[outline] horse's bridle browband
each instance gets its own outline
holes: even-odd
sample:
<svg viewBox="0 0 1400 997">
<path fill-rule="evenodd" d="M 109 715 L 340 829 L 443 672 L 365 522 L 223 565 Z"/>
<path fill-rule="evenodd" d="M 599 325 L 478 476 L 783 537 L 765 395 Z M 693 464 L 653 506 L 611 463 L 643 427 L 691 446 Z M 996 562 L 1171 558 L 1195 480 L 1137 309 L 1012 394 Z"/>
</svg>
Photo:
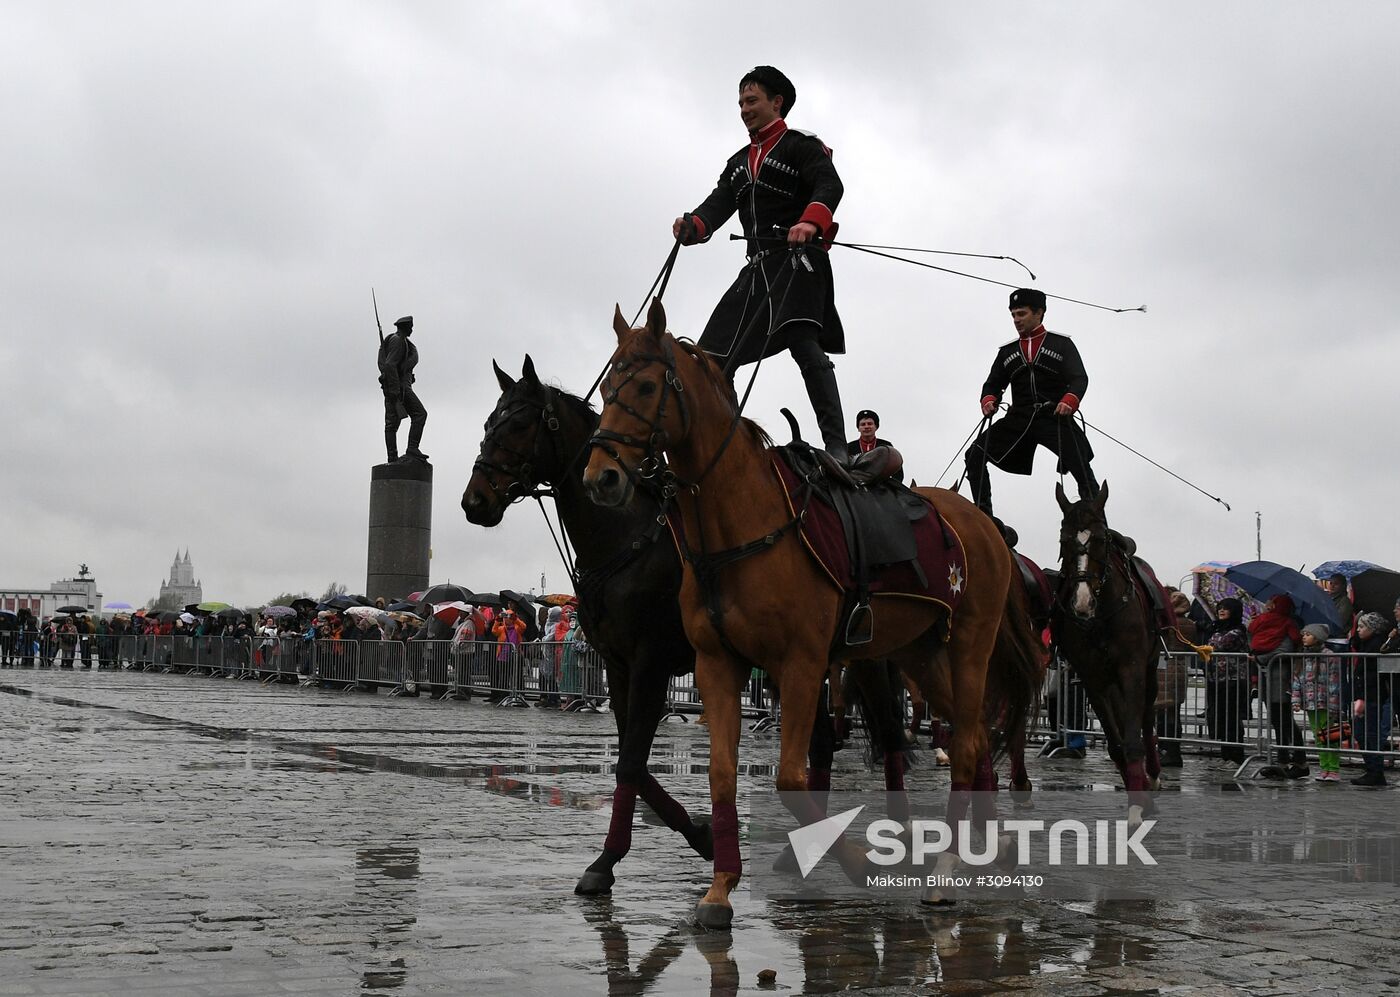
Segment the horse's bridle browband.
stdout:
<svg viewBox="0 0 1400 997">
<path fill-rule="evenodd" d="M 545 400 L 521 399 L 499 414 L 493 423 L 489 423 L 472 471 L 484 470 L 492 473 L 484 475 L 487 485 L 495 496 L 511 503 L 527 497 L 553 497 L 553 488 L 540 490 L 534 474 L 539 461 L 540 434 L 537 427 L 530 454 L 523 453 L 494 439 L 497 428 L 503 425 L 517 410 L 528 409 L 538 412 L 549 435 L 551 450 L 558 457 L 557 445 L 553 442 L 561 424 L 556 413 L 554 389 L 544 385 Z M 508 454 L 517 461 L 514 467 L 508 467 L 485 458 L 488 447 Z M 494 481 L 497 474 L 509 479 L 509 483 L 502 488 Z"/>
<path fill-rule="evenodd" d="M 647 427 L 648 433 L 645 439 L 599 427 L 588 440 L 588 446 L 600 449 L 616 462 L 623 471 L 636 484 L 638 480 L 649 481 L 667 473 L 664 452 L 668 437 L 662 427 L 669 398 L 674 393 L 684 429 L 689 430 L 689 412 L 685 403 L 684 388 L 677 374 L 672 341 L 668 338 L 663 340 L 663 354 L 638 354 L 611 365 L 601 381 L 601 397 L 604 405 L 615 405 Z M 620 398 L 620 391 L 650 363 L 658 363 L 665 367 L 660 397 L 654 419 L 644 415 Z M 642 451 L 642 458 L 635 472 L 624 464 L 613 443 Z M 619 383 L 613 386 L 614 372 L 626 374 Z"/>
<path fill-rule="evenodd" d="M 1079 541 L 1078 530 L 1064 525 L 1060 536 L 1062 564 L 1067 568 L 1071 561 L 1081 556 L 1085 557 L 1086 570 L 1064 571 L 1055 599 L 1056 607 L 1063 617 L 1086 629 L 1105 622 L 1126 606 L 1134 591 L 1131 575 L 1125 569 L 1122 573 L 1126 583 L 1121 598 L 1105 613 L 1097 613 L 1085 620 L 1072 611 L 1069 605 L 1075 586 L 1082 582 L 1088 586 L 1097 608 L 1102 607 L 1102 593 L 1112 575 L 1118 550 L 1103 523 L 1106 552 L 1101 571 L 1096 577 L 1086 569 L 1093 559 L 1087 541 Z"/>
</svg>

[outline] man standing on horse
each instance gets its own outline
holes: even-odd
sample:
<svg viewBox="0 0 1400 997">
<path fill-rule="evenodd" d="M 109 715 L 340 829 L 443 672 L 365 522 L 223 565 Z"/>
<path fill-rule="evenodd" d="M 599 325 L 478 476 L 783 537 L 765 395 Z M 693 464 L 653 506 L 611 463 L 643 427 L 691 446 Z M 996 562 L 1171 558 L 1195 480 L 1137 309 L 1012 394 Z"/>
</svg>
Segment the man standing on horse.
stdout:
<svg viewBox="0 0 1400 997">
<path fill-rule="evenodd" d="M 411 420 L 404 460 L 416 460 L 425 462 L 429 459 L 419 448 L 427 413 L 412 387 L 415 379 L 414 370 L 418 362 L 418 350 L 410 341 L 413 328 L 413 316 L 405 316 L 395 321 L 395 332 L 383 340 L 379 355 L 380 381 L 385 401 L 385 439 L 388 463 L 399 460 L 397 449 L 397 431 L 405 415 Z"/>
<path fill-rule="evenodd" d="M 838 228 L 832 217 L 844 191 L 832 161 L 831 152 L 816 135 L 788 128 L 785 119 L 796 100 L 795 88 L 785 75 L 771 66 L 758 66 L 744 75 L 739 84 L 739 110 L 751 141 L 728 159 L 712 193 L 691 214 L 675 219 L 672 233 L 686 245 L 708 241 L 737 209 L 747 244 L 748 263 L 715 309 L 698 344 L 723 363 L 732 380 L 735 368 L 788 350 L 800 368 L 826 451 L 842 463 L 848 456 L 838 387 L 829 353 L 844 353 L 844 332 L 836 310 L 827 244 Z"/>
<path fill-rule="evenodd" d="M 1043 324 L 1047 296 L 1037 289 L 1018 289 L 1011 294 L 1008 308 L 1019 338 L 1001 346 L 982 391 L 981 410 L 990 419 L 1009 385 L 1013 396 L 1007 415 L 982 431 L 965 455 L 968 482 L 973 500 L 988 516 L 992 514 L 991 489 L 986 467 L 989 462 L 1013 474 L 1030 475 L 1037 446 L 1043 446 L 1058 456 L 1058 471 L 1074 476 L 1081 499 L 1096 496 L 1099 487 L 1089 464 L 1094 454 L 1083 431 L 1073 418 L 1088 388 L 1088 376 L 1075 345 L 1068 337 L 1046 330 Z"/>
</svg>

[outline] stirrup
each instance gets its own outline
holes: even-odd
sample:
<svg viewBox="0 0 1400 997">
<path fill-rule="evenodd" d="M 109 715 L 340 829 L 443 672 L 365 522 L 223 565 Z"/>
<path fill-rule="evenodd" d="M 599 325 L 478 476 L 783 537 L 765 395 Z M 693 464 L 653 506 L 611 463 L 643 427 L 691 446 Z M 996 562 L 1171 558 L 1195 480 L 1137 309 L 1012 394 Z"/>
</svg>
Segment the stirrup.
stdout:
<svg viewBox="0 0 1400 997">
<path fill-rule="evenodd" d="M 862 601 L 855 606 L 848 618 L 845 630 L 845 644 L 852 647 L 867 644 L 873 642 L 873 614 L 868 601 Z"/>
</svg>

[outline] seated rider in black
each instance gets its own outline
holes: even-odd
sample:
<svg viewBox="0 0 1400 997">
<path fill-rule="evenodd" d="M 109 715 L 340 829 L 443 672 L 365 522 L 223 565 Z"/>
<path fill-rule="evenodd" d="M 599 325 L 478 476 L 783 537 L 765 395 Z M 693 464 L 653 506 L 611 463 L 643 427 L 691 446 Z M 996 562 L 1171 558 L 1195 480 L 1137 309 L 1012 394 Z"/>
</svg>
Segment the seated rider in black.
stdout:
<svg viewBox="0 0 1400 997">
<path fill-rule="evenodd" d="M 856 422 L 859 437 L 847 443 L 847 452 L 852 461 L 864 454 L 869 453 L 878 447 L 894 448 L 892 443 L 876 436 L 880 421 L 878 413 L 872 410 L 864 409 L 857 413 Z M 904 474 L 902 464 L 892 477 L 901 483 L 904 479 Z"/>
<path fill-rule="evenodd" d="M 1086 436 L 1073 418 L 1087 390 L 1088 377 L 1076 348 L 1070 338 L 1044 329 L 1043 320 L 1046 308 L 1045 293 L 1035 289 L 1018 289 L 1010 295 L 1010 313 L 1019 338 L 1001 347 L 982 390 L 981 408 L 985 417 L 993 415 L 1008 385 L 1013 393 L 1007 414 L 982 432 L 965 454 L 966 472 L 971 497 L 982 511 L 992 515 L 991 491 L 986 466 L 989 462 L 1013 474 L 1030 475 L 1037 446 L 1044 446 L 1059 457 L 1058 471 L 1074 476 L 1081 499 L 1095 496 L 1099 488 L 1090 465 L 1093 454 Z"/>
<path fill-rule="evenodd" d="M 844 190 L 828 149 L 815 135 L 788 128 L 784 119 L 795 102 L 795 87 L 774 67 L 759 66 L 744 75 L 739 84 L 739 110 L 751 141 L 729 158 L 712 193 L 690 215 L 675 219 L 672 233 L 687 245 L 707 241 L 737 210 L 747 244 L 748 264 L 714 310 L 698 344 L 722 363 L 732 380 L 736 367 L 757 361 L 787 350 L 801 369 L 826 452 L 845 463 L 847 451 L 839 391 L 828 353 L 844 353 L 844 334 L 834 303 L 831 269 L 825 242 L 835 236 L 837 224 L 831 219 Z"/>
</svg>

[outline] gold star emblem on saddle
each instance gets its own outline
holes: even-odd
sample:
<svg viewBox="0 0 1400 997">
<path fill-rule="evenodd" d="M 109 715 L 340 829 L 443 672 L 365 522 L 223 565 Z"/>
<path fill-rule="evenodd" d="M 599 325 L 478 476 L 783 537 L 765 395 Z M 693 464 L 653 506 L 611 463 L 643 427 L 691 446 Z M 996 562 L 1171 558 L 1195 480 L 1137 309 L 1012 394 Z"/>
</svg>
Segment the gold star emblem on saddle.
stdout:
<svg viewBox="0 0 1400 997">
<path fill-rule="evenodd" d="M 961 592 L 963 584 L 963 578 L 960 566 L 956 564 L 950 566 L 948 580 L 949 589 L 953 595 L 957 595 Z"/>
</svg>

